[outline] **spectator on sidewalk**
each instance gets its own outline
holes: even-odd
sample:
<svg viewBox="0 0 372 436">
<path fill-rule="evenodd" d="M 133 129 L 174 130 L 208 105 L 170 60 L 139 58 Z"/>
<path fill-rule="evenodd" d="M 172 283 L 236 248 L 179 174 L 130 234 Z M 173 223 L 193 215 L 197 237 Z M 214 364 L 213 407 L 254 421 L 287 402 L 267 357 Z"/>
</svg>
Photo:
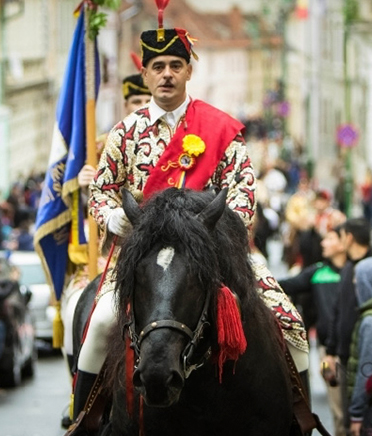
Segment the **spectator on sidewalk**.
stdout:
<svg viewBox="0 0 372 436">
<path fill-rule="evenodd" d="M 325 360 L 334 372 L 336 369 L 336 355 L 339 359 L 339 365 L 338 373 L 340 377 L 341 393 L 342 399 L 345 429 L 349 428 L 348 404 L 346 379 L 347 369 L 347 362 L 349 357 L 352 332 L 357 318 L 357 310 L 358 306 L 356 298 L 354 279 L 354 270 L 359 261 L 372 256 L 372 252 L 370 246 L 370 223 L 363 218 L 354 218 L 346 221 L 341 230 L 341 237 L 349 259 L 345 265 L 341 272 L 341 279 L 339 287 L 339 295 L 338 300 L 334 308 L 327 338 L 327 355 Z"/>
<path fill-rule="evenodd" d="M 363 211 L 364 218 L 370 222 L 372 225 L 372 171 L 369 167 L 366 171 L 366 174 L 363 182 L 360 186 L 361 200 Z"/>
<path fill-rule="evenodd" d="M 338 226 L 328 232 L 323 239 L 321 243 L 324 261 L 316 263 L 302 270 L 297 276 L 278 281 L 285 292 L 292 297 L 301 294 L 310 294 L 312 298 L 315 313 L 314 319 L 316 327 L 317 337 L 319 348 L 319 353 L 321 360 L 324 356 L 330 318 L 332 314 L 332 310 L 337 301 L 338 293 L 338 286 L 341 278 L 340 272 L 346 261 L 346 251 L 342 242 L 340 234 L 341 226 Z M 340 387 L 331 382 L 336 380 L 330 377 L 327 381 L 327 392 L 329 403 L 333 417 L 335 432 L 335 436 L 345 436 L 343 421 Z"/>
<path fill-rule="evenodd" d="M 311 223 L 310 228 L 302 232 L 299 237 L 299 249 L 303 268 L 314 263 L 322 260 L 322 254 L 321 241 L 322 239 L 330 229 L 340 224 L 346 220 L 346 216 L 340 211 L 331 206 L 332 196 L 327 190 L 318 190 L 315 194 L 315 198 L 312 205 L 313 209 L 313 215 L 311 218 Z"/>
<path fill-rule="evenodd" d="M 310 218 L 314 213 L 312 204 L 315 196 L 315 192 L 311 189 L 309 179 L 303 176 L 298 186 L 297 192 L 290 197 L 287 203 L 284 214 L 285 222 L 283 228 L 283 236 L 284 240 L 283 253 L 283 259 L 290 270 L 294 267 L 301 268 L 303 264 L 300 251 L 300 237 L 302 233 L 311 228 L 311 220 Z"/>
<path fill-rule="evenodd" d="M 351 424 L 350 425 L 350 432 L 352 436 L 362 436 L 372 435 L 372 407 L 370 403 L 371 397 L 367 390 L 367 383 L 371 371 L 372 355 L 372 256 L 359 262 L 355 267 L 356 297 L 359 310 L 359 316 L 353 331 L 347 370 L 348 384 L 348 392 L 350 401 L 349 410 Z"/>
</svg>

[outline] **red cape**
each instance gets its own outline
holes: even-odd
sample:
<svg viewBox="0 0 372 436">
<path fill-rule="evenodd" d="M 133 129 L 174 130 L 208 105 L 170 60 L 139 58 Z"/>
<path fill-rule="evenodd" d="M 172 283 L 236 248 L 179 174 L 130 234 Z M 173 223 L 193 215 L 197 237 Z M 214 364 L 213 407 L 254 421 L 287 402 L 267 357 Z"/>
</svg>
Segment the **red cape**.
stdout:
<svg viewBox="0 0 372 436">
<path fill-rule="evenodd" d="M 227 114 L 200 100 L 193 100 L 187 108 L 185 122 L 180 124 L 173 137 L 160 158 L 157 164 L 151 171 L 150 175 L 144 188 L 144 196 L 147 198 L 156 192 L 173 186 L 180 178 L 184 170 L 178 165 L 176 165 L 181 154 L 184 153 L 182 146 L 183 138 L 187 135 L 191 134 L 199 136 L 204 142 L 206 146 L 205 151 L 195 158 L 196 162 L 194 166 L 186 171 L 185 187 L 196 190 L 202 190 L 215 171 L 224 154 L 226 149 L 239 132 L 243 131 L 244 125 Z M 168 165 L 171 161 L 174 165 Z"/>
</svg>

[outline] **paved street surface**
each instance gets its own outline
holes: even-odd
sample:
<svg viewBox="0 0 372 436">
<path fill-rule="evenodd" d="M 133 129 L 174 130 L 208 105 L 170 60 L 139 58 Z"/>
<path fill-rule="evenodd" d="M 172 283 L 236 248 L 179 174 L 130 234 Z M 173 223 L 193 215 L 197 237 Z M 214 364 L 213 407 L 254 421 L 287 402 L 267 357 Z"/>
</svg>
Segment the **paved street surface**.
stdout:
<svg viewBox="0 0 372 436">
<path fill-rule="evenodd" d="M 59 425 L 63 408 L 67 405 L 70 393 L 68 374 L 62 356 L 48 356 L 40 357 L 37 364 L 37 370 L 34 378 L 23 382 L 22 386 L 14 389 L 0 390 L 0 436 L 62 436 L 64 432 Z"/>
<path fill-rule="evenodd" d="M 40 357 L 37 365 L 37 369 L 34 379 L 25 381 L 20 388 L 5 390 L 0 390 L 0 436 L 63 436 L 65 431 L 59 427 L 63 409 L 67 406 L 70 393 L 70 385 L 65 364 L 61 356 L 53 355 Z M 310 355 L 312 399 L 314 412 L 320 416 L 322 422 L 332 434 L 333 426 L 330 412 L 327 402 L 326 392 L 324 383 L 319 373 L 319 363 L 316 348 L 313 347 Z M 281 244 L 275 241 L 270 244 L 270 267 L 275 277 L 285 277 L 286 269 L 280 260 L 281 254 Z M 314 431 L 312 435 L 317 436 L 318 432 Z"/>
</svg>

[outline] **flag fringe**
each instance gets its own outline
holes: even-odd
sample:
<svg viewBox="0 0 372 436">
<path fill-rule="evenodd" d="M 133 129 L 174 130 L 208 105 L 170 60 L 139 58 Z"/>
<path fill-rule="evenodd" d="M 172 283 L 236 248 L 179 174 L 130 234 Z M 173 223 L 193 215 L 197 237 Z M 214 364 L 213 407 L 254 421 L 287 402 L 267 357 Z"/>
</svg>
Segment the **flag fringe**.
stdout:
<svg viewBox="0 0 372 436">
<path fill-rule="evenodd" d="M 56 312 L 55 316 L 53 320 L 53 348 L 62 348 L 63 346 L 64 334 L 64 328 L 61 316 L 61 306 L 60 302 L 56 302 Z"/>
</svg>

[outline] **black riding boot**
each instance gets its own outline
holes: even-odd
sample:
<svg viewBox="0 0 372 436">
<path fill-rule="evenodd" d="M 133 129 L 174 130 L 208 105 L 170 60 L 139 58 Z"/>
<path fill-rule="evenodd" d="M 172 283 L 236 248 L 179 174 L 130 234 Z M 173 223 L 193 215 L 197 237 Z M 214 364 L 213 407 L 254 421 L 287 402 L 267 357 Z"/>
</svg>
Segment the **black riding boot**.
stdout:
<svg viewBox="0 0 372 436">
<path fill-rule="evenodd" d="M 299 373 L 303 386 L 305 390 L 306 397 L 307 397 L 310 408 L 311 408 L 311 392 L 310 388 L 309 371 L 307 370 L 303 370 L 305 371 L 299 372 Z M 312 431 L 309 432 L 304 434 L 304 436 L 310 436 L 312 435 Z"/>
<path fill-rule="evenodd" d="M 77 374 L 77 378 L 74 391 L 74 400 L 73 417 L 73 421 L 75 421 L 80 412 L 84 409 L 85 404 L 88 398 L 90 392 L 93 386 L 97 376 L 98 375 L 78 370 Z"/>
<path fill-rule="evenodd" d="M 67 354 L 66 355 L 67 361 L 69 370 L 71 375 L 73 376 L 75 372 L 75 360 L 73 355 Z"/>
<path fill-rule="evenodd" d="M 63 415 L 61 421 L 61 427 L 67 429 L 69 428 L 72 423 L 72 421 L 70 418 L 69 407 L 67 407 L 63 413 Z M 73 355 L 67 354 L 66 353 L 66 358 L 70 375 L 73 376 L 76 370 L 75 365 L 75 360 Z"/>
</svg>

